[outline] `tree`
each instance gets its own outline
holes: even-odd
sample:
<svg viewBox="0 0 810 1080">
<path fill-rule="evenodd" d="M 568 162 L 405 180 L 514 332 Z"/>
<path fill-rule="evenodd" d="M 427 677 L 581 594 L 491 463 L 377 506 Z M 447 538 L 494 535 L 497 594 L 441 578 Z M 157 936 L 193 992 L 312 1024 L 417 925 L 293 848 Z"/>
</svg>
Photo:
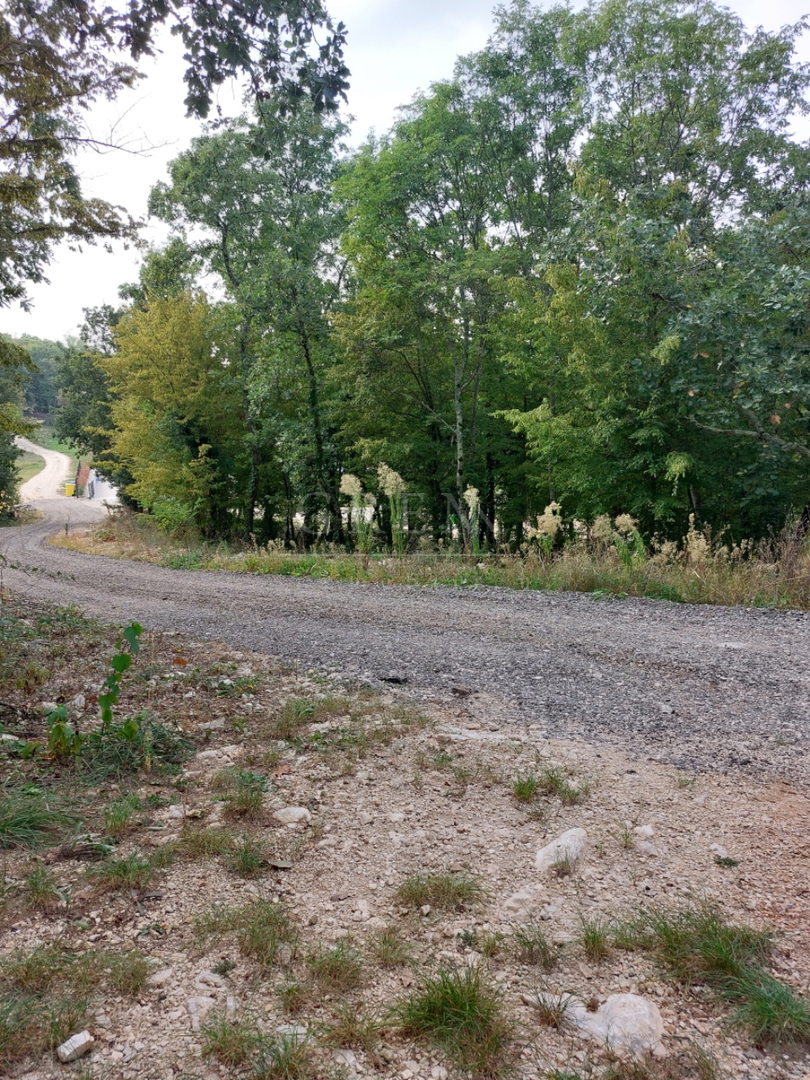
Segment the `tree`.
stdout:
<svg viewBox="0 0 810 1080">
<path fill-rule="evenodd" d="M 18 480 L 15 465 L 19 452 L 14 443 L 14 436 L 20 434 L 31 434 L 34 426 L 24 420 L 21 409 L 25 382 L 35 368 L 28 352 L 5 336 L 0 336 L 0 520 L 12 516 L 17 499 Z"/>
<path fill-rule="evenodd" d="M 333 358 L 328 316 L 340 292 L 341 270 L 335 253 L 342 220 L 329 190 L 338 170 L 337 147 L 345 128 L 305 106 L 282 127 L 261 108 L 255 123 L 238 122 L 193 142 L 191 148 L 170 165 L 171 182 L 154 187 L 149 208 L 181 233 L 188 228 L 203 236 L 191 245 L 198 259 L 222 280 L 239 314 L 239 369 L 252 463 L 251 480 L 243 500 L 245 532 L 253 534 L 255 506 L 265 500 L 263 521 L 270 525 L 269 493 L 259 480 L 276 458 L 286 478 L 285 487 L 293 486 L 302 494 L 306 528 L 317 531 L 316 517 L 323 508 L 328 512 L 327 530 L 335 539 L 340 535 L 339 476 L 324 403 L 324 375 Z"/>
<path fill-rule="evenodd" d="M 97 459 L 102 470 L 108 461 L 116 473 L 123 469 L 131 476 L 125 494 L 172 523 L 198 523 L 209 535 L 228 535 L 247 465 L 238 385 L 229 359 L 232 347 L 228 327 L 200 293 L 182 292 L 165 299 L 151 299 L 144 310 L 132 309 L 122 317 L 115 329 L 116 351 L 96 361 L 109 380 L 111 392 L 109 446 Z"/>
<path fill-rule="evenodd" d="M 26 306 L 25 284 L 42 280 L 53 245 L 63 239 L 78 243 L 132 235 L 135 224 L 107 201 L 84 198 L 71 158 L 80 144 L 94 141 L 83 131 L 82 115 L 95 100 L 113 98 L 140 77 L 132 61 L 153 53 L 156 27 L 167 23 L 186 46 L 187 107 L 191 115 L 206 116 L 215 87 L 231 75 L 248 72 L 255 95 L 273 101 L 282 115 L 302 96 L 310 96 L 316 110 L 334 110 L 347 85 L 342 57 L 345 33 L 342 23 L 334 27 L 319 0 L 224 0 L 214 5 L 205 0 L 134 0 L 121 12 L 91 0 L 7 0 L 0 19 L 0 307 L 17 300 Z M 327 34 L 320 45 L 314 37 L 321 26 Z"/>
</svg>

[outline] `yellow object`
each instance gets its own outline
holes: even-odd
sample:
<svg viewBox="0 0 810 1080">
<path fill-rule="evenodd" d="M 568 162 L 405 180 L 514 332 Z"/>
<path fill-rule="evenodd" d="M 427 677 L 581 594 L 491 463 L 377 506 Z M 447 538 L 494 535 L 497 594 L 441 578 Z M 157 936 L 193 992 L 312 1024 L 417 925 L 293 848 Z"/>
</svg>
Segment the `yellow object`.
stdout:
<svg viewBox="0 0 810 1080">
<path fill-rule="evenodd" d="M 74 496 L 75 494 L 76 486 L 74 482 L 65 482 L 65 496 Z"/>
</svg>

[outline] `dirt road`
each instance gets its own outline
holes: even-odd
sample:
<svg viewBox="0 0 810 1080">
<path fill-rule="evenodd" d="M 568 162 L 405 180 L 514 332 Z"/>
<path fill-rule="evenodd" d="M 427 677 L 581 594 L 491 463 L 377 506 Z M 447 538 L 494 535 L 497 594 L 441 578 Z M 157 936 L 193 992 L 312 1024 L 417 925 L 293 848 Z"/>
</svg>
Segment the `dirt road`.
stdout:
<svg viewBox="0 0 810 1080">
<path fill-rule="evenodd" d="M 810 791 L 810 616 L 800 613 L 679 605 L 643 600 L 597 601 L 587 595 L 512 591 L 498 588 L 432 589 L 353 584 L 295 578 L 182 571 L 79 554 L 47 545 L 48 535 L 97 516 L 98 509 L 79 499 L 42 501 L 43 521 L 2 533 L 0 544 L 10 560 L 41 568 L 35 574 L 5 569 L 5 583 L 12 593 L 76 604 L 99 616 L 122 623 L 133 618 L 154 629 L 183 631 L 375 684 L 391 679 L 392 692 L 453 702 L 463 716 L 494 724 L 536 725 L 550 736 L 614 742 L 639 755 L 674 762 L 688 768 L 734 770 L 787 779 Z"/>
<path fill-rule="evenodd" d="M 44 469 L 20 487 L 19 494 L 21 502 L 27 502 L 60 497 L 65 479 L 68 477 L 71 461 L 68 456 L 60 452 L 50 450 L 40 446 L 25 438 L 18 436 L 14 441 L 21 450 L 41 456 L 45 462 Z"/>
</svg>

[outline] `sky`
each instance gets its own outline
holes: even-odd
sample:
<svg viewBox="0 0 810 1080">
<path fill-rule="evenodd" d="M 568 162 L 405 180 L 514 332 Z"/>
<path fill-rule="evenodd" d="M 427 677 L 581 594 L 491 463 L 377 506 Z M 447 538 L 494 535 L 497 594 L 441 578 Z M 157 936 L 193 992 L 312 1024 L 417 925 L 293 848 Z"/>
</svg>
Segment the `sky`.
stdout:
<svg viewBox="0 0 810 1080">
<path fill-rule="evenodd" d="M 451 75 L 456 57 L 483 48 L 492 30 L 494 0 L 330 0 L 330 13 L 349 27 L 346 61 L 351 71 L 348 112 L 355 117 L 350 141 L 358 146 L 372 128 L 384 132 L 394 123 L 397 107 L 410 101 L 414 94 Z M 184 116 L 181 48 L 168 34 L 160 40 L 163 55 L 141 67 L 147 77 L 112 104 L 99 105 L 87 117 L 93 136 L 124 146 L 102 154 L 87 151 L 77 162 L 85 193 L 125 207 L 135 218 L 145 218 L 149 189 L 166 175 L 166 167 L 202 129 L 199 123 Z M 57 250 L 47 271 L 49 282 L 28 289 L 33 306 L 29 314 L 15 306 L 0 310 L 0 332 L 16 336 L 27 334 L 60 341 L 76 333 L 82 321 L 82 308 L 117 302 L 119 284 L 138 279 L 139 254 L 117 243 L 110 254 L 101 245 L 72 252 L 64 245 Z M 760 0 L 739 0 L 728 4 L 750 28 L 761 24 L 772 31 L 810 11 L 810 0 L 775 0 L 766 7 Z M 235 115 L 243 111 L 236 88 L 222 88 L 218 103 L 225 114 Z M 164 226 L 147 222 L 140 235 L 145 241 L 159 243 L 166 235 Z M 810 37 L 808 33 L 801 43 L 799 57 L 810 62 Z"/>
</svg>

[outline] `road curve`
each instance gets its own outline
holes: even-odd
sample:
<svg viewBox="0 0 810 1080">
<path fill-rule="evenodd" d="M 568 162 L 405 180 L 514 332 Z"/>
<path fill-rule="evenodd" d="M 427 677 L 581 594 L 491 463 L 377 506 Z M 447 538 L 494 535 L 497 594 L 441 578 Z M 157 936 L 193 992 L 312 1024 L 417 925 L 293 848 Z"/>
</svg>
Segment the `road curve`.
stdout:
<svg viewBox="0 0 810 1080">
<path fill-rule="evenodd" d="M 91 613 L 121 623 L 134 619 L 155 630 L 179 630 L 369 682 L 394 678 L 414 697 L 447 699 L 482 720 L 539 725 L 548 735 L 618 743 L 637 753 L 697 769 L 728 769 L 784 778 L 810 791 L 810 614 L 684 605 L 642 600 L 598 601 L 581 594 L 512 591 L 493 587 L 462 589 L 364 585 L 298 578 L 177 570 L 80 554 L 47 545 L 49 535 L 98 516 L 98 509 L 79 499 L 41 501 L 42 521 L 2 532 L 0 543 L 11 561 L 41 568 L 36 573 L 5 569 L 5 583 L 13 594 L 76 604 Z"/>
<path fill-rule="evenodd" d="M 65 454 L 42 447 L 19 435 L 14 441 L 21 450 L 43 457 L 46 467 L 19 488 L 20 502 L 28 502 L 59 497 L 63 485 L 71 467 L 71 459 Z"/>
</svg>

